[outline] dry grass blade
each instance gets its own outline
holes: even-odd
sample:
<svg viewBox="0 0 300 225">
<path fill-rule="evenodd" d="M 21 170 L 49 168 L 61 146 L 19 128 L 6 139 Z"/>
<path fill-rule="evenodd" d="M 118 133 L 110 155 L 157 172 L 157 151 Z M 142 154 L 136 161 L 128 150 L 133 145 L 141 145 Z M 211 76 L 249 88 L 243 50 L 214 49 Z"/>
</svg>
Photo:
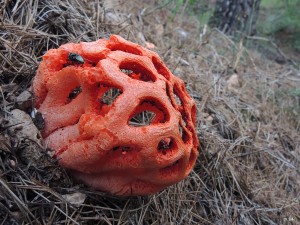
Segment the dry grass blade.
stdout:
<svg viewBox="0 0 300 225">
<path fill-rule="evenodd" d="M 0 183 L 2 187 L 2 189 L 1 187 L 3 193 L 6 194 L 6 197 L 11 197 L 13 201 L 17 204 L 18 207 L 21 211 L 23 215 L 24 216 L 26 217 L 29 222 L 30 220 L 30 224 L 32 224 L 32 219 L 33 221 L 35 217 L 24 203 L 23 201 L 18 198 L 5 181 L 0 177 Z"/>
<path fill-rule="evenodd" d="M 142 111 L 142 112 L 136 115 L 129 120 L 129 125 L 137 127 L 150 125 L 156 114 L 154 112 L 148 111 Z"/>
</svg>

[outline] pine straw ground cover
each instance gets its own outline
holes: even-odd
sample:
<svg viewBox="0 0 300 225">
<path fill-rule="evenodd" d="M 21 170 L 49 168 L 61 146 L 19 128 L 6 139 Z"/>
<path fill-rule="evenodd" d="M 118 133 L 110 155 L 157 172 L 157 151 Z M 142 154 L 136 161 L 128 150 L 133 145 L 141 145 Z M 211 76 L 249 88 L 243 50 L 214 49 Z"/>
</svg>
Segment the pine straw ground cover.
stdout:
<svg viewBox="0 0 300 225">
<path fill-rule="evenodd" d="M 300 71 L 289 65 L 279 65 L 250 50 L 243 47 L 244 40 L 236 44 L 217 30 L 207 31 L 200 30 L 198 21 L 184 15 L 184 8 L 176 14 L 170 10 L 174 6 L 172 2 L 160 3 L 162 1 L 122 1 L 115 5 L 111 2 L 75 0 L 60 1 L 56 0 L 38 1 L 31 0 L 21 1 L 7 0 L 1 2 L 0 17 L 0 102 L 1 106 L 0 127 L 0 224 L 300 224 L 300 133 L 300 104 L 299 99 Z M 89 41 L 108 37 L 112 33 L 119 34 L 132 41 L 142 44 L 146 41 L 156 44 L 156 50 L 173 73 L 185 80 L 188 90 L 197 102 L 198 112 L 198 134 L 201 145 L 199 149 L 200 154 L 194 170 L 187 179 L 155 195 L 140 197 L 121 198 L 94 191 L 76 182 L 49 157 L 38 133 L 32 132 L 32 137 L 21 137 L 22 130 L 33 125 L 15 124 L 10 120 L 13 109 L 17 108 L 28 113 L 32 107 L 33 95 L 25 101 L 21 94 L 26 90 L 31 91 L 31 82 L 43 53 L 48 49 L 57 47 L 63 43 L 70 42 Z"/>
</svg>

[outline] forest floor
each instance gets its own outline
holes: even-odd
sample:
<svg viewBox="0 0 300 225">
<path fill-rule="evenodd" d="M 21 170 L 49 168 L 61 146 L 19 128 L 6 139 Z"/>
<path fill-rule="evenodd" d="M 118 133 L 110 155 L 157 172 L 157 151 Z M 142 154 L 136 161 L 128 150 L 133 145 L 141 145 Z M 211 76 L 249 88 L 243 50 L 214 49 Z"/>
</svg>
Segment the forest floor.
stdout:
<svg viewBox="0 0 300 225">
<path fill-rule="evenodd" d="M 202 29 L 198 20 L 191 16 L 187 17 L 183 9 L 175 15 L 172 10 L 174 4 L 157 4 L 153 1 L 111 1 L 59 0 L 37 1 L 5 1 L 0 10 L 0 110 L 0 224 L 8 225 L 15 224 L 239 224 L 300 224 L 300 71 L 297 63 L 289 60 L 279 63 L 256 49 L 246 48 L 244 41 L 234 42 L 227 36 L 215 29 Z M 183 79 L 190 94 L 195 100 L 197 105 L 197 132 L 200 143 L 199 154 L 195 168 L 185 180 L 158 193 L 149 196 L 127 197 L 117 197 L 91 189 L 77 182 L 46 153 L 46 148 L 40 134 L 29 115 L 33 107 L 34 98 L 31 85 L 42 56 L 49 48 L 57 48 L 62 44 L 70 42 L 93 41 L 102 38 L 107 38 L 112 34 L 117 34 L 133 42 L 146 46 L 147 42 L 155 44 L 154 49 L 173 74 Z"/>
</svg>

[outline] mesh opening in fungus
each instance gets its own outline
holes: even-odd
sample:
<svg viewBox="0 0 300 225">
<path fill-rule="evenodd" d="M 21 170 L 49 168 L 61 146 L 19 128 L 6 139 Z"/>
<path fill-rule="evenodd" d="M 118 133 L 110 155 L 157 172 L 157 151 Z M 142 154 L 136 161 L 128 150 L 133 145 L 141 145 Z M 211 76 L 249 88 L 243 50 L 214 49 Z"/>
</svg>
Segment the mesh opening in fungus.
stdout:
<svg viewBox="0 0 300 225">
<path fill-rule="evenodd" d="M 173 148 L 174 150 L 175 143 L 173 139 L 174 138 L 168 137 L 167 138 L 163 138 L 159 143 L 157 148 L 160 154 L 161 152 L 164 155 L 166 155 L 172 151 Z"/>
<path fill-rule="evenodd" d="M 143 100 L 134 111 L 128 122 L 129 126 L 144 126 L 167 122 L 170 118 L 170 116 L 167 111 L 162 104 L 154 100 Z"/>
<path fill-rule="evenodd" d="M 152 82 L 156 81 L 156 78 L 151 71 L 139 63 L 138 62 L 126 61 L 125 61 L 120 64 L 120 71 L 129 76 L 130 78 L 142 81 L 148 82 Z"/>
<path fill-rule="evenodd" d="M 187 143 L 189 141 L 190 137 L 186 130 L 185 131 L 185 127 L 184 129 L 180 124 L 179 126 L 179 131 L 182 139 L 184 143 Z"/>
<path fill-rule="evenodd" d="M 184 127 L 187 127 L 187 117 L 184 113 L 180 114 L 182 115 L 182 120 L 181 120 Z"/>
<path fill-rule="evenodd" d="M 132 126 L 139 127 L 143 126 L 147 126 L 151 124 L 152 120 L 155 118 L 156 114 L 154 112 L 145 110 L 147 111 L 143 111 L 133 116 L 129 121 L 129 125 Z"/>
<path fill-rule="evenodd" d="M 174 106 L 172 100 L 171 101 L 170 90 L 171 90 L 169 85 L 167 83 L 166 85 L 166 94 L 168 98 L 168 99 L 174 108 Z"/>
<path fill-rule="evenodd" d="M 122 90 L 117 88 L 110 88 L 101 96 L 103 97 L 99 98 L 99 102 L 101 102 L 103 104 L 108 105 L 112 105 L 114 101 L 115 101 L 118 96 L 122 94 Z"/>
<path fill-rule="evenodd" d="M 126 153 L 130 152 L 134 150 L 130 147 L 128 146 L 117 146 L 113 148 L 112 149 L 113 152 L 118 152 L 118 151 L 123 155 L 128 154 Z"/>
<path fill-rule="evenodd" d="M 155 57 L 152 57 L 152 62 L 158 73 L 162 75 L 168 80 L 170 79 L 170 75 L 167 69 L 159 59 Z"/>
<path fill-rule="evenodd" d="M 81 86 L 78 86 L 74 88 L 70 91 L 66 101 L 66 104 L 70 103 L 70 102 L 76 98 L 81 92 L 82 90 Z"/>
<path fill-rule="evenodd" d="M 174 93 L 174 99 L 177 106 L 181 106 L 182 105 L 182 101 L 178 94 L 178 93 L 175 88 L 173 89 Z"/>
<path fill-rule="evenodd" d="M 95 92 L 97 93 L 95 97 L 96 104 L 91 104 L 94 109 L 96 113 L 103 116 L 107 114 L 113 106 L 114 102 L 117 100 L 118 96 L 119 96 L 123 93 L 121 89 L 114 87 L 109 86 L 105 84 L 98 83 L 97 85 L 96 83 Z"/>
</svg>

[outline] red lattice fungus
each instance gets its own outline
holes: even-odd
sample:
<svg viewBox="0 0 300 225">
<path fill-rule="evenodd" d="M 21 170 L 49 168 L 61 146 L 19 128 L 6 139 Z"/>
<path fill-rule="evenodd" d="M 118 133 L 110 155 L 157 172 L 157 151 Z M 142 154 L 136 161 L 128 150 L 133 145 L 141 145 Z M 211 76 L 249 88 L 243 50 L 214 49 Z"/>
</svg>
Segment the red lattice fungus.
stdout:
<svg viewBox="0 0 300 225">
<path fill-rule="evenodd" d="M 138 45 L 125 40 L 117 35 L 112 35 L 108 41 L 103 39 L 93 42 L 76 44 L 72 43 L 66 44 L 57 49 L 51 49 L 44 55 L 33 84 L 36 99 L 35 106 L 43 114 L 45 121 L 45 128 L 42 133 L 47 145 L 55 151 L 55 157 L 59 159 L 59 163 L 73 173 L 75 178 L 80 180 L 96 189 L 106 191 L 116 195 L 144 195 L 154 193 L 185 178 L 193 168 L 197 157 L 198 140 L 195 131 L 195 103 L 186 92 L 183 81 L 173 75 L 163 63 L 157 54 Z M 176 99 L 180 98 L 180 105 Z"/>
</svg>

